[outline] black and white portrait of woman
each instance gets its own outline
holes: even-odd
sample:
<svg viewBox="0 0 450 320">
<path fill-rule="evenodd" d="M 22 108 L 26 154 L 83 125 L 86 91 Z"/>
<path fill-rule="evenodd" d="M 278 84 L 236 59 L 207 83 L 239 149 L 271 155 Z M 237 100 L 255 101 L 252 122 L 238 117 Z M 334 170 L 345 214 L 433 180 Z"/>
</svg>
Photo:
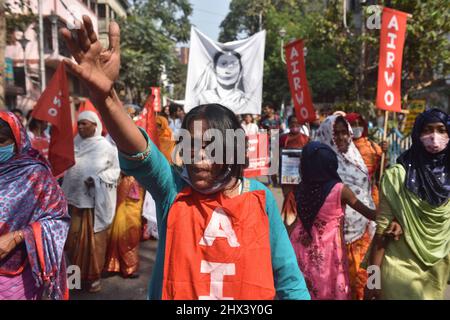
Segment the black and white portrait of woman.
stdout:
<svg viewBox="0 0 450 320">
<path fill-rule="evenodd" d="M 211 41 L 203 35 L 199 34 L 203 37 L 202 41 L 195 41 L 195 36 L 191 36 L 191 46 L 186 97 L 186 101 L 187 111 L 195 106 L 208 103 L 219 103 L 231 109 L 237 114 L 241 114 L 253 112 L 258 113 L 258 108 L 260 110 L 262 87 L 262 76 L 263 62 L 258 63 L 259 53 L 261 43 L 256 43 L 254 38 L 252 42 L 254 45 L 249 45 L 253 37 L 245 40 L 236 41 L 231 43 L 222 44 Z M 264 47 L 264 38 L 259 35 L 260 42 L 262 38 Z M 263 59 L 263 46 L 261 58 Z"/>
<path fill-rule="evenodd" d="M 243 78 L 243 68 L 240 54 L 233 51 L 220 51 L 215 54 L 213 62 L 213 70 L 215 78 L 207 84 L 205 80 L 206 76 L 198 82 L 198 85 L 193 89 L 198 93 L 196 102 L 198 105 L 208 103 L 218 103 L 229 107 L 237 111 L 244 108 L 251 98 L 251 94 L 246 96 Z"/>
</svg>

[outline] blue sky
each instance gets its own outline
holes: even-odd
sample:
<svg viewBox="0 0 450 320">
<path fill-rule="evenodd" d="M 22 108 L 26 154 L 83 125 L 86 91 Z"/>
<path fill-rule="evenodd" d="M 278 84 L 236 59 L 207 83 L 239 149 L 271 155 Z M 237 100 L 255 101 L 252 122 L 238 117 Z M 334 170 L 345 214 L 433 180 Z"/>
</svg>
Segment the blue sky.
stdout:
<svg viewBox="0 0 450 320">
<path fill-rule="evenodd" d="M 191 17 L 191 23 L 198 28 L 201 32 L 205 34 L 209 37 L 214 40 L 218 40 L 219 33 L 220 31 L 219 26 L 220 24 L 227 14 L 231 0 L 190 0 L 193 8 L 193 13 Z"/>
</svg>

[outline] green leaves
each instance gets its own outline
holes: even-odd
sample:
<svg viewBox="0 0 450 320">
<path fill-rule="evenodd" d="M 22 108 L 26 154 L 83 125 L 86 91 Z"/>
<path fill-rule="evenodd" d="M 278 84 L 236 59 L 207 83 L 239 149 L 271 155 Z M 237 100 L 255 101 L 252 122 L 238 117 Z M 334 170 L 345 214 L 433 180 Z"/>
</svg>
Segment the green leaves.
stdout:
<svg viewBox="0 0 450 320">
<path fill-rule="evenodd" d="M 346 106 L 363 110 L 375 100 L 377 82 L 379 51 L 379 29 L 361 31 L 361 26 L 354 26 L 351 14 L 347 13 L 348 31 L 343 26 L 342 0 L 328 0 L 326 6 L 323 1 L 277 0 L 266 1 L 256 0 L 231 0 L 230 12 L 222 23 L 220 41 L 228 41 L 252 34 L 258 30 L 259 22 L 255 14 L 261 12 L 263 27 L 267 31 L 264 78 L 264 98 L 278 103 L 287 102 L 290 98 L 285 65 L 281 61 L 281 39 L 278 32 L 282 28 L 286 29 L 285 43 L 292 38 L 303 38 L 308 49 L 306 60 L 307 76 L 315 102 L 330 102 L 343 101 Z M 435 73 L 442 76 L 450 73 L 450 50 L 447 36 L 450 32 L 450 19 L 449 0 L 412 1 L 406 0 L 393 0 L 389 2 L 392 8 L 413 14 L 413 19 L 409 20 L 403 60 L 403 93 L 407 93 L 432 80 Z"/>
<path fill-rule="evenodd" d="M 142 104 L 148 95 L 150 86 L 162 86 L 161 75 L 165 66 L 170 79 L 174 82 L 185 82 L 178 75 L 183 72 L 183 68 L 178 61 L 175 51 L 176 42 L 186 42 L 189 38 L 190 26 L 189 17 L 193 11 L 188 0 L 173 0 L 169 1 L 159 0 L 137 1 L 126 19 L 119 21 L 121 28 L 121 50 L 122 67 L 120 75 L 119 84 L 128 94 L 133 102 Z"/>
<path fill-rule="evenodd" d="M 3 1 L 0 5 L 4 6 L 6 23 L 7 33 L 8 36 L 12 35 L 15 30 L 25 32 L 30 25 L 38 21 L 38 17 L 33 13 L 30 5 L 28 1 L 22 0 L 16 0 L 12 1 Z M 21 10 L 22 14 L 14 13 L 13 7 Z"/>
</svg>

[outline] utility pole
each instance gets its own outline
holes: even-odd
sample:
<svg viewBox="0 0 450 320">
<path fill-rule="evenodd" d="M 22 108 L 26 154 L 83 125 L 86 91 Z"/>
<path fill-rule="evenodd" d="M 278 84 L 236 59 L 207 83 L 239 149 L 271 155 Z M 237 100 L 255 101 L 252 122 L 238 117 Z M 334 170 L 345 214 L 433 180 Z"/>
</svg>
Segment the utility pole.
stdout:
<svg viewBox="0 0 450 320">
<path fill-rule="evenodd" d="M 262 9 L 259 14 L 259 31 L 262 31 L 262 16 L 263 14 Z"/>
<path fill-rule="evenodd" d="M 361 48 L 360 69 L 360 73 L 358 90 L 357 95 L 357 100 L 360 101 L 362 100 L 362 96 L 361 98 L 364 83 L 365 79 L 366 59 L 367 43 L 365 38 L 366 34 L 366 28 L 365 24 L 366 22 L 365 11 L 365 7 L 361 5 L 361 33 L 362 41 Z"/>
<path fill-rule="evenodd" d="M 43 15 L 43 1 L 38 1 L 38 7 L 39 29 L 39 59 L 40 81 L 40 89 L 41 93 L 45 90 L 46 86 L 45 64 L 44 57 L 44 36 Z"/>
</svg>

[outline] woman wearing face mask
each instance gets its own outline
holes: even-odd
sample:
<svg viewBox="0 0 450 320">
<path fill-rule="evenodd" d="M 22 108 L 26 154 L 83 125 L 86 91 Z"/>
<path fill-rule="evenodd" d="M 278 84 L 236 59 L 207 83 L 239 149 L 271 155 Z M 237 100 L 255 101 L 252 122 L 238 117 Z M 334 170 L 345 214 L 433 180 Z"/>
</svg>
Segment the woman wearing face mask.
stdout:
<svg viewBox="0 0 450 320">
<path fill-rule="evenodd" d="M 63 253 L 63 249 L 70 223 L 70 218 L 67 211 L 67 203 L 63 193 L 57 182 L 51 173 L 49 164 L 37 150 L 32 149 L 30 141 L 21 123 L 12 113 L 0 111 L 0 300 L 13 299 L 68 299 L 66 268 Z"/>
<path fill-rule="evenodd" d="M 346 115 L 346 119 L 351 125 L 353 133 L 353 142 L 360 153 L 368 170 L 369 177 L 371 182 L 372 191 L 372 195 L 375 205 L 378 205 L 379 201 L 379 195 L 376 175 L 379 169 L 380 169 L 382 154 L 387 152 L 387 142 L 382 142 L 380 146 L 368 138 L 368 124 L 362 116 L 358 113 L 351 113 Z M 388 164 L 388 161 L 384 162 Z"/>
<path fill-rule="evenodd" d="M 413 143 L 411 147 L 398 158 L 398 163 L 386 171 L 381 182 L 380 214 L 377 220 L 377 233 L 374 240 L 374 247 L 371 253 L 370 264 L 381 268 L 381 290 L 367 290 L 367 298 L 396 299 L 443 299 L 449 277 L 450 269 L 450 157 L 449 139 L 450 128 L 448 115 L 436 108 L 420 114 L 416 119 L 412 134 Z M 399 241 L 393 242 L 386 241 L 381 235 L 387 226 L 395 218 L 403 227 L 404 235 Z"/>
<path fill-rule="evenodd" d="M 245 140 L 243 150 L 238 150 L 236 139 L 225 139 L 225 130 L 244 134 L 237 117 L 228 109 L 220 105 L 210 104 L 193 108 L 184 118 L 181 132 L 184 146 L 194 145 L 194 149 L 188 150 L 183 149 L 183 158 L 199 157 L 199 161 L 182 165 L 180 171 L 169 163 L 144 132 L 140 130 L 126 114 L 113 88 L 113 84 L 119 75 L 120 64 L 119 25 L 113 21 L 109 28 L 109 49 L 103 49 L 94 31 L 90 17 L 83 16 L 83 23 L 77 31 L 77 38 L 72 37 L 71 30 L 63 29 L 62 33 L 77 63 L 65 61 L 69 69 L 84 82 L 101 113 L 109 132 L 120 150 L 121 169 L 134 177 L 152 194 L 156 202 L 159 238 L 157 255 L 148 296 L 153 299 L 272 299 L 276 296 L 281 299 L 309 299 L 310 297 L 283 224 L 272 193 L 259 182 L 242 178 L 244 165 L 237 162 L 237 158 L 245 155 Z M 207 144 L 203 135 L 207 129 L 217 129 L 216 134 L 221 134 L 225 145 L 218 143 L 218 147 L 228 151 L 228 164 L 222 164 L 207 157 Z"/>
<path fill-rule="evenodd" d="M 280 137 L 280 148 L 285 149 L 302 149 L 309 141 L 309 137 L 300 132 L 301 128 L 295 115 L 291 115 L 288 119 L 289 133 L 285 134 Z M 297 213 L 295 198 L 293 190 L 294 190 L 294 185 L 282 185 L 281 187 L 283 192 L 284 198 L 281 214 L 284 222 L 287 227 L 291 226 L 294 221 L 296 217 Z"/>
<path fill-rule="evenodd" d="M 101 121 L 94 111 L 84 111 L 78 115 L 78 134 L 75 138 L 75 165 L 66 172 L 62 186 L 67 198 L 72 219 L 66 246 L 66 252 L 71 263 L 80 267 L 82 280 L 88 282 L 90 292 L 97 292 L 101 290 L 100 276 L 105 263 L 108 232 L 115 216 L 117 193 L 117 185 L 120 173 L 117 151 L 116 147 L 101 135 L 102 129 Z"/>
</svg>

